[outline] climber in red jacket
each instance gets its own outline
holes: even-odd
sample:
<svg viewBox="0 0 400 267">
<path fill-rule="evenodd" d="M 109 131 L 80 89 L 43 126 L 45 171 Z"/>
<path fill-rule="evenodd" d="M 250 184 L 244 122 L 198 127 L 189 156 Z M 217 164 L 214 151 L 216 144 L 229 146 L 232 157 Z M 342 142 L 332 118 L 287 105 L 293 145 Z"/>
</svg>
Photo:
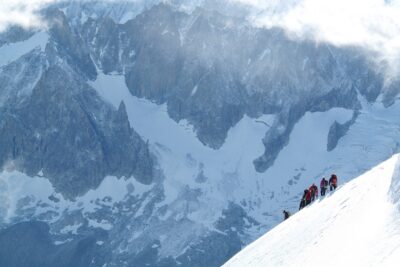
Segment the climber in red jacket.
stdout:
<svg viewBox="0 0 400 267">
<path fill-rule="evenodd" d="M 318 196 L 318 187 L 313 183 L 311 187 L 310 186 L 309 190 L 311 197 L 311 201 L 314 201 Z"/>
<path fill-rule="evenodd" d="M 337 187 L 337 181 L 338 179 L 336 175 L 334 174 L 332 174 L 329 180 L 330 190 L 331 191 L 335 190 Z"/>
<path fill-rule="evenodd" d="M 305 199 L 306 205 L 309 205 L 310 204 L 312 199 L 311 195 L 311 191 L 307 189 L 305 191 Z"/>
</svg>

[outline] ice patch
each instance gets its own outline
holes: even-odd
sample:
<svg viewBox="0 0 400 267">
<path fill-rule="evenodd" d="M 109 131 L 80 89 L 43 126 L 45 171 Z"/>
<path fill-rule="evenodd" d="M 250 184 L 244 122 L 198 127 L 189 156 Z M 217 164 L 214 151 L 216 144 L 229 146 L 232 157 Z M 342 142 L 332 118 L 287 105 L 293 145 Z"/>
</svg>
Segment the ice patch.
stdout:
<svg viewBox="0 0 400 267">
<path fill-rule="evenodd" d="M 145 185 L 138 182 L 134 180 L 134 178 L 127 179 L 123 178 L 119 179 L 113 176 L 106 176 L 98 188 L 88 191 L 84 196 L 77 198 L 76 202 L 84 207 L 85 212 L 93 212 L 98 208 L 98 204 L 93 200 L 102 200 L 110 198 L 112 200 L 107 203 L 102 203 L 103 205 L 107 205 L 111 206 L 115 203 L 123 201 L 128 194 L 132 194 L 136 196 L 140 196 L 144 193 L 152 189 L 152 185 Z M 133 192 L 130 192 L 129 188 L 133 188 Z"/>
<path fill-rule="evenodd" d="M 194 96 L 196 94 L 198 87 L 198 85 L 197 85 L 192 89 L 191 94 L 191 96 Z"/>
<path fill-rule="evenodd" d="M 270 48 L 266 48 L 259 57 L 259 60 L 263 60 L 264 59 L 266 55 L 270 55 L 271 54 L 271 50 Z"/>
<path fill-rule="evenodd" d="M 68 238 L 68 239 L 61 241 L 56 241 L 55 240 L 54 245 L 58 246 L 72 241 L 73 239 Z"/>
<path fill-rule="evenodd" d="M 133 11 L 129 11 L 127 12 L 126 12 L 122 18 L 121 18 L 119 22 L 120 24 L 124 24 L 130 20 L 132 20 L 134 17 L 135 19 L 136 13 L 132 12 Z"/>
<path fill-rule="evenodd" d="M 105 220 L 98 221 L 96 220 L 89 220 L 88 223 L 89 226 L 95 228 L 99 228 L 103 229 L 107 231 L 111 230 L 113 227 L 113 225 L 107 221 Z"/>
<path fill-rule="evenodd" d="M 78 233 L 78 229 L 83 225 L 81 224 L 73 224 L 75 225 L 70 225 L 66 226 L 62 229 L 60 231 L 61 234 L 72 234 L 76 235 Z"/>
</svg>

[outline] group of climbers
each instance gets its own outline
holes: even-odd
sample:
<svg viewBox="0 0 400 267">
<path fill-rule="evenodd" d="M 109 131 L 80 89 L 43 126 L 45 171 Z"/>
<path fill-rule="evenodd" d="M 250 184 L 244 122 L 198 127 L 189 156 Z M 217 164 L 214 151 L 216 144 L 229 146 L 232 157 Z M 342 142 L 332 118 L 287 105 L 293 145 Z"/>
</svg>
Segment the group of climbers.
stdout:
<svg viewBox="0 0 400 267">
<path fill-rule="evenodd" d="M 303 195 L 301 199 L 299 210 L 310 204 L 312 202 L 317 198 L 318 198 L 318 187 L 313 183 L 310 187 L 309 189 L 305 189 Z M 336 190 L 337 186 L 337 176 L 334 174 L 332 174 L 328 182 L 325 178 L 325 177 L 321 180 L 320 184 L 320 188 L 321 196 L 325 196 L 329 184 L 330 191 Z"/>
<path fill-rule="evenodd" d="M 318 187 L 317 187 L 314 182 L 309 188 L 304 190 L 302 198 L 301 198 L 299 210 L 310 204 L 316 199 L 318 198 Z M 330 191 L 334 191 L 337 187 L 338 179 L 336 174 L 332 174 L 328 182 L 325 177 L 321 180 L 320 184 L 320 188 L 321 196 L 325 196 L 329 186 Z M 284 210 L 283 212 L 285 220 L 289 218 L 291 214 L 288 211 Z"/>
<path fill-rule="evenodd" d="M 337 176 L 334 174 L 332 174 L 329 180 L 329 183 L 325 178 L 325 177 L 321 180 L 320 184 L 321 192 L 321 196 L 323 196 L 325 195 L 329 185 L 331 191 L 335 190 L 337 187 Z"/>
<path fill-rule="evenodd" d="M 300 208 L 298 209 L 301 209 L 308 205 L 318 197 L 318 187 L 313 183 L 310 187 L 310 188 L 304 190 L 302 198 L 301 197 Z"/>
</svg>

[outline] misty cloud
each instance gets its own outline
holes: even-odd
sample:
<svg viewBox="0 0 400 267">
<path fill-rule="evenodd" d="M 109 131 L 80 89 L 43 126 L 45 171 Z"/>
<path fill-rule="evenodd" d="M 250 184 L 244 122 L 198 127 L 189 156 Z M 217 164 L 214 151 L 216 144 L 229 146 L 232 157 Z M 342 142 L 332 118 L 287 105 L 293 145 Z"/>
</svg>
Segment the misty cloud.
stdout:
<svg viewBox="0 0 400 267">
<path fill-rule="evenodd" d="M 337 46 L 359 46 L 374 54 L 373 61 L 391 78 L 399 73 L 400 65 L 400 0 L 394 0 L 390 1 L 380 0 L 295 0 L 282 1 L 274 0 L 270 1 L 254 0 L 229 0 L 237 3 L 251 7 L 252 12 L 249 18 L 254 24 L 260 27 L 280 27 L 285 29 L 292 38 L 310 39 L 320 42 L 327 42 Z"/>
<path fill-rule="evenodd" d="M 390 77 L 397 75 L 400 68 L 400 0 L 288 0 L 224 0 L 230 7 L 237 4 L 237 10 L 241 11 L 255 25 L 259 27 L 280 27 L 285 29 L 291 38 L 310 39 L 320 42 L 327 42 L 337 46 L 358 46 L 365 49 L 374 56 L 370 58 Z M 13 23 L 26 27 L 34 27 L 44 25 L 37 13 L 45 6 L 59 0 L 0 0 L 0 32 Z M 207 0 L 189 0 L 185 1 L 175 0 L 153 1 L 153 3 L 162 2 L 169 2 L 174 4 L 195 6 L 204 4 L 209 7 L 213 5 L 220 6 L 222 2 Z M 133 2 L 146 2 L 143 0 L 129 0 Z M 107 2 L 111 0 L 103 0 Z"/>
<path fill-rule="evenodd" d="M 43 25 L 43 24 L 38 13 L 44 6 L 50 3 L 55 2 L 55 0 L 0 0 L 0 31 L 5 30 L 8 26 L 13 25 L 18 25 L 24 27 L 37 27 Z"/>
</svg>

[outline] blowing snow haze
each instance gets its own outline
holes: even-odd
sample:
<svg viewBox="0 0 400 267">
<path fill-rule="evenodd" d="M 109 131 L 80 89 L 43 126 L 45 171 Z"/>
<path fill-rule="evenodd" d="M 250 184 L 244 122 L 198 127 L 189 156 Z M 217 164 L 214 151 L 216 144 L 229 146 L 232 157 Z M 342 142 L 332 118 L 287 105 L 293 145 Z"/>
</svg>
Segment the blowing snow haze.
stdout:
<svg viewBox="0 0 400 267">
<path fill-rule="evenodd" d="M 339 187 L 336 193 L 300 212 L 256 242 L 256 261 L 263 267 L 271 256 L 282 265 L 293 265 L 299 254 L 292 254 L 283 262 L 270 245 L 286 239 L 283 232 L 290 231 L 290 237 L 301 236 L 307 227 L 315 225 L 305 213 L 312 211 L 315 218 L 327 218 L 335 225 L 358 214 L 352 211 L 359 198 L 353 199 L 352 189 L 370 202 L 369 188 L 361 182 L 369 179 L 381 187 L 379 198 L 387 208 L 386 197 L 394 195 L 384 190 L 394 176 L 377 167 L 364 178 L 351 181 L 400 151 L 400 117 L 398 66 L 400 46 L 400 3 L 396 1 L 275 1 L 241 0 L 209 1 L 153 0 L 111 1 L 0 1 L 0 193 L 0 266 L 220 266 L 249 244 L 283 221 L 282 210 L 296 212 L 304 189 L 335 172 L 339 178 Z M 310 232 L 318 243 L 320 231 L 346 233 L 346 228 L 320 226 Z M 254 256 L 246 249 L 230 261 L 250 265 Z M 396 238 L 387 239 L 383 236 L 374 240 L 390 240 L 390 247 L 378 247 L 379 251 L 396 249 L 399 245 Z M 385 261 L 370 257 L 366 264 L 393 262 L 389 252 Z M 332 217 L 342 207 L 347 217 Z M 308 252 L 323 249 L 310 242 Z M 397 231 L 397 225 L 388 223 L 389 230 Z M 396 218 L 398 209 L 394 208 L 389 218 Z M 323 238 L 321 242 L 330 246 L 331 239 Z M 366 217 L 354 217 L 354 224 Z M 353 206 L 343 205 L 342 200 L 349 201 Z M 264 248 L 272 253 L 263 254 Z"/>
<path fill-rule="evenodd" d="M 365 49 L 372 54 L 371 60 L 381 68 L 390 73 L 388 78 L 393 79 L 398 73 L 400 52 L 400 22 L 398 18 L 400 11 L 400 0 L 353 0 L 349 1 L 343 0 L 332 1 L 324 0 L 291 0 L 287 1 L 267 0 L 224 0 L 220 1 L 206 0 L 193 0 L 189 1 L 177 0 L 106 0 L 102 1 L 90 0 L 75 0 L 71 1 L 53 0 L 33 0 L 29 1 L 17 0 L 3 0 L 0 9 L 0 29 L 3 30 L 10 25 L 16 24 L 26 27 L 43 27 L 46 23 L 41 20 L 40 11 L 52 3 L 70 3 L 74 2 L 80 5 L 90 4 L 94 5 L 109 4 L 116 6 L 129 6 L 130 11 L 125 10 L 129 15 L 133 16 L 145 9 L 160 3 L 165 3 L 173 6 L 178 9 L 191 12 L 198 7 L 202 7 L 220 12 L 237 18 L 241 17 L 246 19 L 255 26 L 271 28 L 276 27 L 283 28 L 292 38 L 313 40 L 317 42 L 327 42 L 339 46 L 357 46 Z M 119 13 L 125 13 L 122 9 Z"/>
</svg>

